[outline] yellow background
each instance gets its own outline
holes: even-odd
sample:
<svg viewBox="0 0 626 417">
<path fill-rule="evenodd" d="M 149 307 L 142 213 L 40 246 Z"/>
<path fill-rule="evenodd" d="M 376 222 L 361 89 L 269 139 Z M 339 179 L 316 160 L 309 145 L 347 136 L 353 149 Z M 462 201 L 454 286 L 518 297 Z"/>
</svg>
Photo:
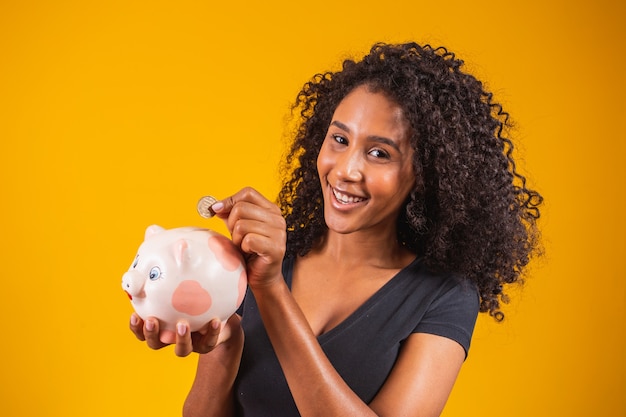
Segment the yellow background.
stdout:
<svg viewBox="0 0 626 417">
<path fill-rule="evenodd" d="M 616 0 L 496 2 L 480 0 L 418 1 L 234 1 L 56 1 L 2 0 L 0 7 L 0 315 L 0 413 L 4 416 L 177 416 L 193 376 L 196 358 L 177 359 L 169 348 L 155 353 L 136 341 L 126 328 L 131 306 L 120 287 L 121 274 L 128 268 L 146 226 L 155 222 L 167 227 L 199 225 L 225 231 L 218 220 L 200 220 L 194 209 L 199 196 L 208 193 L 221 197 L 249 184 L 273 199 L 278 189 L 277 167 L 288 108 L 303 83 L 314 73 L 335 67 L 346 54 L 363 54 L 374 41 L 416 41 L 448 46 L 466 61 L 468 69 L 484 79 L 516 121 L 520 164 L 547 201 L 542 218 L 547 256 L 534 265 L 524 290 L 516 293 L 503 325 L 481 316 L 470 354 L 443 416 L 626 416 L 626 297 L 624 177 L 626 13 Z"/>
</svg>

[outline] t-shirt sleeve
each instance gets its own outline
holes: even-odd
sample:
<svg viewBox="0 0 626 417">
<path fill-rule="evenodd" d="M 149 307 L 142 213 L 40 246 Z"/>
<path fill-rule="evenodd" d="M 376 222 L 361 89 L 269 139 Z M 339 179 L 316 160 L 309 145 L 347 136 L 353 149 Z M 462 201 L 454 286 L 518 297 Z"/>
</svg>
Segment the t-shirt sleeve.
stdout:
<svg viewBox="0 0 626 417">
<path fill-rule="evenodd" d="M 426 333 L 446 337 L 459 343 L 464 349 L 467 357 L 473 332 L 479 309 L 479 299 L 477 290 L 474 285 L 463 281 L 457 281 L 455 285 L 444 291 L 439 297 L 434 300 L 423 318 L 412 333 Z"/>
</svg>

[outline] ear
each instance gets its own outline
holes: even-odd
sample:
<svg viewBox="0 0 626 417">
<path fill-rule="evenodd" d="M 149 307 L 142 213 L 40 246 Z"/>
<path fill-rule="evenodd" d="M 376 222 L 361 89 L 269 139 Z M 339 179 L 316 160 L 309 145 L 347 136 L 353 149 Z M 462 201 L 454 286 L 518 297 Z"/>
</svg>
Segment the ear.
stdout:
<svg viewBox="0 0 626 417">
<path fill-rule="evenodd" d="M 182 239 L 180 239 L 174 243 L 174 256 L 177 264 L 179 268 L 183 265 L 184 256 L 185 252 L 188 248 L 188 244 L 186 240 Z"/>
<path fill-rule="evenodd" d="M 147 239 L 165 230 L 163 227 L 156 225 L 151 225 L 146 228 L 144 239 Z"/>
</svg>

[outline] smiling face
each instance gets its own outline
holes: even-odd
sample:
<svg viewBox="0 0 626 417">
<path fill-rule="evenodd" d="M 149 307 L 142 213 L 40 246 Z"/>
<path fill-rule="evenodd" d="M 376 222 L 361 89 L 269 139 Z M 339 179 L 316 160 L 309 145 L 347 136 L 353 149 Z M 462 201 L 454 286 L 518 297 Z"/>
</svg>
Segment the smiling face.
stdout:
<svg viewBox="0 0 626 417">
<path fill-rule="evenodd" d="M 317 160 L 317 166 L 323 192 L 325 221 L 330 230 L 340 233 L 348 233 L 358 231 L 370 231 L 385 235 L 391 232 L 395 238 L 396 222 L 400 210 L 415 182 L 415 177 L 412 165 L 413 151 L 409 139 L 409 127 L 400 107 L 381 93 L 370 92 L 366 86 L 360 86 L 347 95 L 336 108 Z"/>
</svg>

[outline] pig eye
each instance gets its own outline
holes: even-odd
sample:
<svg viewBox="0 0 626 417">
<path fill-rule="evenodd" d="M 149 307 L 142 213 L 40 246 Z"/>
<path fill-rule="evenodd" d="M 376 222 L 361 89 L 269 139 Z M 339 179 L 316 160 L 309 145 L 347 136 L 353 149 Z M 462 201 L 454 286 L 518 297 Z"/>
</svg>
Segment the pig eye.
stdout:
<svg viewBox="0 0 626 417">
<path fill-rule="evenodd" d="M 150 280 L 156 280 L 160 278 L 161 276 L 161 272 L 160 268 L 155 266 L 150 271 L 149 276 Z"/>
<path fill-rule="evenodd" d="M 139 255 L 136 255 L 136 256 L 132 264 L 131 268 L 135 268 L 137 266 L 138 262 Z"/>
</svg>

